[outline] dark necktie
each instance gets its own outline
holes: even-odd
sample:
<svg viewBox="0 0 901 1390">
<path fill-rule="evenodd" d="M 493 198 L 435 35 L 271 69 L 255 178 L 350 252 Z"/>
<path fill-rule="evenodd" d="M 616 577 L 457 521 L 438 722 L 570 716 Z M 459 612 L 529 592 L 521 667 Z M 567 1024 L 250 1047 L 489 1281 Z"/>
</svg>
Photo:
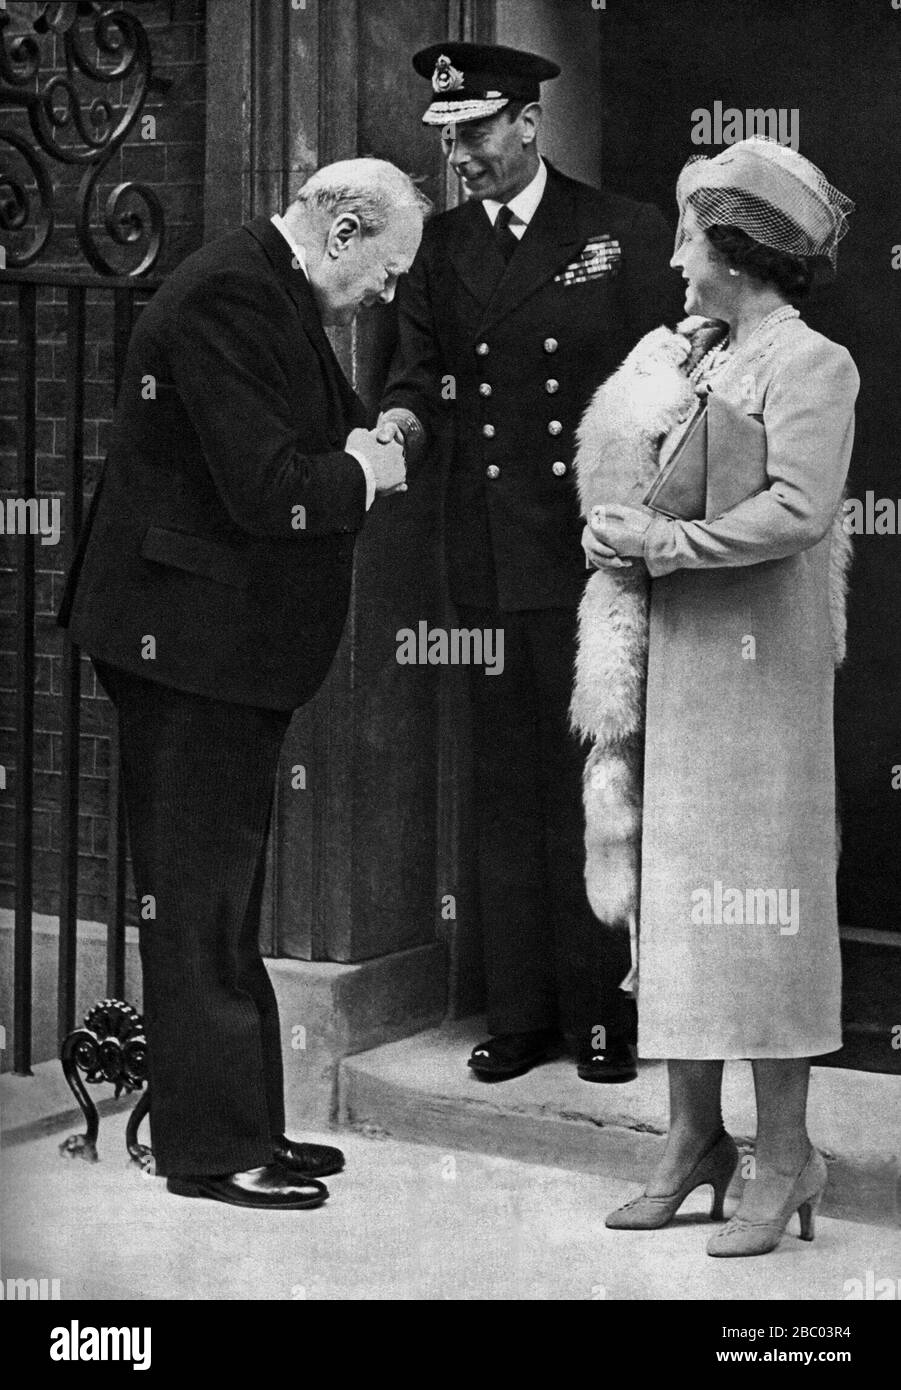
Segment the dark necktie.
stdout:
<svg viewBox="0 0 901 1390">
<path fill-rule="evenodd" d="M 518 245 L 518 240 L 509 226 L 513 216 L 509 205 L 503 205 L 500 209 L 494 224 L 494 233 L 497 245 L 505 262 L 509 261 Z"/>
</svg>

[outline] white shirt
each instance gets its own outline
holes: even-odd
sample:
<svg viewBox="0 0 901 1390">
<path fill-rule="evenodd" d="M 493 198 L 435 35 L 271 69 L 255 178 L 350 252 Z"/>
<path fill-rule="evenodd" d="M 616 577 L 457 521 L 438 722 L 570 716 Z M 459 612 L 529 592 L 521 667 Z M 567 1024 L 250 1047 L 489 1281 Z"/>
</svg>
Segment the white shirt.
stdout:
<svg viewBox="0 0 901 1390">
<path fill-rule="evenodd" d="M 508 203 L 512 215 L 509 225 L 511 231 L 519 240 L 523 236 L 538 207 L 545 190 L 547 179 L 547 167 L 542 157 L 539 155 L 539 168 L 532 181 Z M 496 200 L 484 199 L 483 205 L 493 227 L 503 204 Z"/>
<path fill-rule="evenodd" d="M 295 258 L 308 281 L 309 277 L 306 260 L 305 249 L 294 240 L 283 217 L 278 214 L 273 214 L 270 220 L 287 242 Z M 369 462 L 360 451 L 345 447 L 344 452 L 350 454 L 358 461 L 364 473 L 366 481 L 366 511 L 370 509 L 374 499 L 376 490 L 376 482 L 373 470 Z"/>
</svg>

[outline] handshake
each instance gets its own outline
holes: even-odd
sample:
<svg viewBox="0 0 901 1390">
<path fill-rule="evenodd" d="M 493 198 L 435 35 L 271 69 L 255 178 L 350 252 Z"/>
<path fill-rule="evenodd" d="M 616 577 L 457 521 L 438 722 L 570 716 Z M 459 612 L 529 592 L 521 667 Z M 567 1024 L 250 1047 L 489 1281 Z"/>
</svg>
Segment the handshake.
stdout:
<svg viewBox="0 0 901 1390">
<path fill-rule="evenodd" d="M 366 460 L 374 476 L 377 495 L 388 495 L 392 493 L 406 491 L 406 466 L 404 448 L 404 434 L 398 421 L 389 415 L 381 415 L 374 431 L 358 428 L 351 431 L 346 442 L 346 449 L 362 455 Z"/>
</svg>

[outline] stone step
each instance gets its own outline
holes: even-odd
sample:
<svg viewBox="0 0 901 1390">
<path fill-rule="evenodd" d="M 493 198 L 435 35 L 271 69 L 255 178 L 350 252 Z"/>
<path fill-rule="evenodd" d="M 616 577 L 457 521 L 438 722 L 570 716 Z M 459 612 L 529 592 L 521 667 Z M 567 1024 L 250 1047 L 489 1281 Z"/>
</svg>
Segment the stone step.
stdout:
<svg viewBox="0 0 901 1390">
<path fill-rule="evenodd" d="M 667 1122 L 666 1070 L 663 1062 L 641 1062 L 638 1081 L 625 1085 L 608 1086 L 581 1082 L 570 1059 L 560 1057 L 510 1082 L 486 1084 L 474 1077 L 465 1064 L 471 1048 L 487 1034 L 482 1020 L 468 1019 L 343 1059 L 339 1074 L 339 1122 L 362 1133 L 479 1152 L 643 1182 L 663 1146 Z M 829 1161 L 830 1180 L 822 1211 L 829 1216 L 887 1226 L 901 1225 L 901 1077 L 818 1066 L 813 1068 L 809 1108 L 811 1137 Z M 745 1156 L 752 1153 L 756 1119 L 750 1067 L 745 1062 L 726 1063 L 723 1097 L 725 1122 Z M 737 1176 L 733 1187 L 736 1195 L 742 1184 Z"/>
</svg>

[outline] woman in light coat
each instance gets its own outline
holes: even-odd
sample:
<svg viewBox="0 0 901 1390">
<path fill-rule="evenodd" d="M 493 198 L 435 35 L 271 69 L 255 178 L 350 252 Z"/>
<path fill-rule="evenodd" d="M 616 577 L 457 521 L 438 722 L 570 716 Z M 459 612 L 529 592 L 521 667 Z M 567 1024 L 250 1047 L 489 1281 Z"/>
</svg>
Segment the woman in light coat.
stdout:
<svg viewBox="0 0 901 1390">
<path fill-rule="evenodd" d="M 615 1229 L 666 1225 L 690 1191 L 709 1182 L 716 1217 L 739 1156 L 722 1123 L 720 1094 L 724 1059 L 751 1059 L 759 1114 L 754 1179 L 746 1182 L 738 1211 L 707 1245 L 711 1256 L 751 1255 L 775 1248 L 795 1210 L 807 1240 L 826 1181 L 826 1164 L 807 1136 L 806 1111 L 810 1057 L 840 1049 L 840 964 L 835 891 L 836 852 L 833 741 L 833 669 L 843 646 L 843 574 L 848 552 L 839 514 L 851 451 L 858 376 L 848 351 L 805 326 L 797 310 L 818 265 L 832 266 L 850 205 L 811 163 L 790 149 L 756 138 L 687 165 L 679 181 L 680 223 L 673 263 L 686 280 L 686 311 L 701 318 L 649 335 L 597 395 L 582 425 L 577 475 L 588 524 L 582 544 L 598 572 L 586 591 L 573 719 L 596 740 L 586 771 L 588 882 L 599 915 L 610 918 L 609 887 L 629 907 L 620 872 L 640 890 L 638 941 L 639 1056 L 669 1059 L 671 1121 L 666 1149 L 642 1196 L 606 1218 Z M 763 488 L 708 520 L 677 520 L 640 505 L 648 483 L 672 455 L 705 390 L 746 416 L 742 430 L 759 433 L 766 468 Z M 606 840 L 616 839 L 620 811 L 626 852 L 617 865 Z M 629 838 L 635 805 L 641 809 L 640 865 L 637 836 Z"/>
</svg>

